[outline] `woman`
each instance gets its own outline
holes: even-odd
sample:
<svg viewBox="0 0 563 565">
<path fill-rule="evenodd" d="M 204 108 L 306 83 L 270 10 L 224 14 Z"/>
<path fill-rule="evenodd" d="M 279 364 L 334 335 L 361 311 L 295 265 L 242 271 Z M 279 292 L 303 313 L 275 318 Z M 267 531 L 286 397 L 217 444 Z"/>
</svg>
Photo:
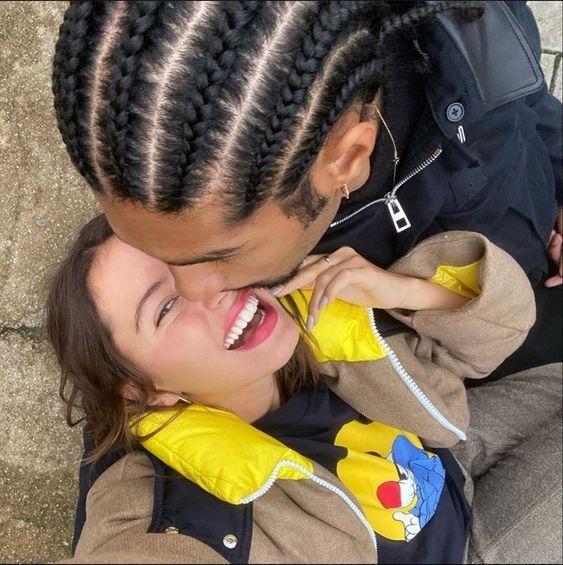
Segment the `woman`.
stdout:
<svg viewBox="0 0 563 565">
<path fill-rule="evenodd" d="M 86 520 L 77 529 L 76 562 L 223 562 L 461 562 L 471 521 L 462 470 L 447 448 L 466 436 L 468 414 L 463 379 L 483 377 L 522 341 L 533 320 L 533 299 L 524 274 L 510 257 L 478 234 L 454 232 L 425 241 L 386 273 L 358 257 L 336 294 L 361 297 L 368 309 L 336 300 L 327 306 L 314 331 L 318 356 L 323 362 L 319 371 L 293 320 L 268 291 L 248 289 L 218 293 L 213 299 L 192 303 L 179 296 L 167 267 L 117 239 L 102 216 L 86 226 L 54 280 L 49 299 L 49 333 L 63 371 L 62 391 L 68 390 L 68 417 L 77 405 L 86 415 L 91 465 L 81 476 Z M 383 306 L 416 331 L 390 331 L 386 340 L 377 329 L 373 305 Z M 369 338 L 350 343 L 346 338 L 355 333 Z M 296 306 L 306 312 L 307 304 L 298 297 Z"/>
</svg>

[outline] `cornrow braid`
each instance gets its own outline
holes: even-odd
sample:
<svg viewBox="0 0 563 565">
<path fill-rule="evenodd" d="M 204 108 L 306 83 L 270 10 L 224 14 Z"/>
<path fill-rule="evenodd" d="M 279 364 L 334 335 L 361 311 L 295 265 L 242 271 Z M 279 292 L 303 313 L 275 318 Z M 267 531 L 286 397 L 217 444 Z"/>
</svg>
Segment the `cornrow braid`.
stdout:
<svg viewBox="0 0 563 565">
<path fill-rule="evenodd" d="M 321 2 L 318 15 L 305 35 L 299 50 L 295 55 L 293 68 L 289 70 L 285 82 L 281 86 L 279 95 L 255 157 L 254 169 L 250 173 L 254 180 L 261 179 L 257 182 L 249 183 L 245 197 L 247 203 L 251 202 L 271 179 L 270 173 L 273 161 L 278 154 L 298 112 L 302 107 L 308 90 L 322 66 L 325 58 L 338 39 L 340 34 L 355 16 L 361 14 L 365 17 L 365 11 L 376 3 L 369 2 L 341 1 Z"/>
<path fill-rule="evenodd" d="M 187 92 L 183 91 L 183 98 L 180 110 L 181 137 L 179 150 L 173 156 L 172 172 L 169 182 L 163 184 L 156 200 L 157 207 L 164 212 L 175 212 L 182 209 L 193 198 L 187 198 L 184 190 L 191 167 L 197 162 L 207 144 L 206 135 L 217 119 L 217 101 L 220 97 L 220 87 L 236 69 L 239 59 L 240 52 L 237 48 L 244 40 L 244 35 L 249 26 L 253 23 L 259 12 L 260 2 L 255 0 L 225 3 L 225 9 L 219 13 L 216 25 L 209 33 L 203 52 L 203 66 L 192 89 Z M 164 155 L 163 162 L 167 161 Z"/>
<path fill-rule="evenodd" d="M 339 118 L 351 105 L 355 100 L 374 96 L 383 80 L 380 74 L 381 61 L 374 55 L 375 37 L 369 29 L 362 29 L 348 35 L 338 46 L 327 60 L 321 75 L 313 86 L 309 105 L 298 117 L 299 124 L 297 136 L 288 141 L 290 148 L 284 152 L 283 160 L 284 164 L 278 168 L 278 172 L 274 187 L 277 200 L 282 201 L 291 194 L 292 189 L 315 159 L 330 130 Z M 350 74 L 350 68 L 355 69 Z"/>
<path fill-rule="evenodd" d="M 326 138 L 327 134 L 338 119 L 363 90 L 376 90 L 381 82 L 381 78 L 382 62 L 377 58 L 372 58 L 356 68 L 333 99 L 332 106 L 320 122 L 310 125 L 313 135 L 307 139 L 302 150 L 294 154 L 291 160 L 295 163 L 294 167 L 289 168 L 289 174 L 281 179 L 279 183 L 281 188 L 277 197 L 282 200 L 291 194 L 290 187 L 294 187 L 310 168 Z"/>
<path fill-rule="evenodd" d="M 461 10 L 466 9 L 471 5 L 477 4 L 477 2 L 462 2 L 455 0 L 447 0 L 445 1 L 438 1 L 431 4 L 425 4 L 414 8 L 403 14 L 392 17 L 383 24 L 378 40 L 378 47 L 381 47 L 388 36 L 397 32 L 412 28 L 422 20 L 453 8 Z"/>
<path fill-rule="evenodd" d="M 231 185 L 228 189 L 229 195 L 236 204 L 232 210 L 232 218 L 237 219 L 241 214 L 248 215 L 268 195 L 264 190 L 257 195 L 255 189 L 259 179 L 248 182 L 253 173 L 251 169 L 255 153 L 255 147 L 274 111 L 273 106 L 280 92 L 280 86 L 286 78 L 289 70 L 293 68 L 295 57 L 311 23 L 317 19 L 320 7 L 324 3 L 314 2 L 270 2 L 271 8 L 266 11 L 261 21 L 261 28 L 245 50 L 241 75 L 235 80 L 243 88 L 229 97 L 237 109 L 230 119 L 233 128 L 229 131 L 227 147 L 217 157 L 227 162 L 225 182 Z M 237 183 L 228 182 L 232 179 L 239 179 Z M 247 143 L 251 138 L 253 143 Z"/>
<path fill-rule="evenodd" d="M 146 203 L 146 195 L 140 190 L 131 190 L 135 187 L 129 182 L 127 167 L 127 136 L 129 124 L 129 100 L 140 62 L 140 53 L 145 42 L 145 36 L 147 32 L 155 22 L 157 12 L 162 4 L 161 0 L 153 1 L 142 0 L 130 3 L 124 24 L 119 46 L 113 52 L 110 81 L 108 83 L 106 96 L 109 102 L 106 106 L 103 118 L 104 122 L 106 151 L 104 151 L 105 164 L 107 168 L 105 172 L 111 180 L 117 194 L 124 197 L 132 197 Z"/>
<path fill-rule="evenodd" d="M 158 1 L 108 2 L 80 0 L 70 4 L 60 29 L 53 66 L 53 91 L 58 125 L 73 163 L 96 190 L 140 203 L 149 209 L 165 213 L 176 213 L 205 204 L 220 205 L 226 223 L 239 223 L 268 199 L 282 204 L 291 199 L 295 208 L 302 207 L 300 218 L 313 219 L 323 203 L 307 181 L 308 173 L 332 128 L 356 100 L 372 98 L 391 72 L 404 65 L 428 63 L 422 50 L 409 49 L 408 61 L 393 56 L 405 42 L 416 41 L 416 27 L 444 10 L 457 9 L 466 17 L 476 18 L 483 10 L 480 2 L 315 1 Z"/>
<path fill-rule="evenodd" d="M 385 45 L 391 37 L 398 33 L 414 30 L 419 23 L 437 14 L 453 9 L 460 11 L 462 15 L 466 20 L 470 21 L 481 16 L 484 11 L 483 2 L 479 1 L 470 1 L 447 0 L 443 1 L 438 1 L 420 6 L 415 7 L 403 14 L 394 16 L 385 21 L 380 31 L 377 43 L 377 51 L 380 56 L 385 51 Z M 427 68 L 429 63 L 426 54 L 420 50 L 418 43 L 415 41 L 415 49 L 419 52 L 420 60 L 415 63 L 422 71 Z"/>
<path fill-rule="evenodd" d="M 88 152 L 85 141 L 86 137 L 84 126 L 79 117 L 82 107 L 87 105 L 87 98 L 83 89 L 79 87 L 80 79 L 79 75 L 84 75 L 87 67 L 85 61 L 89 47 L 89 33 L 96 29 L 96 18 L 100 2 L 72 2 L 65 14 L 64 20 L 59 29 L 59 37 L 56 44 L 52 76 L 52 90 L 56 101 L 55 110 L 58 128 L 73 163 L 77 169 L 95 189 L 99 186 L 93 170 L 85 156 Z"/>
</svg>

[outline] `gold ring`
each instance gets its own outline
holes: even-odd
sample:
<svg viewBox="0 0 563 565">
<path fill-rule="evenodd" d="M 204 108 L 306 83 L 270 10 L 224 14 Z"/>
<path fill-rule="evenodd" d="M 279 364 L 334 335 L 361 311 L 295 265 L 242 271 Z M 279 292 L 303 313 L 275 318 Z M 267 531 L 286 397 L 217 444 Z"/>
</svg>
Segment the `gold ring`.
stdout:
<svg viewBox="0 0 563 565">
<path fill-rule="evenodd" d="M 328 266 L 333 267 L 334 265 L 333 261 L 330 258 L 330 256 L 326 255 L 322 258 L 330 265 Z"/>
</svg>

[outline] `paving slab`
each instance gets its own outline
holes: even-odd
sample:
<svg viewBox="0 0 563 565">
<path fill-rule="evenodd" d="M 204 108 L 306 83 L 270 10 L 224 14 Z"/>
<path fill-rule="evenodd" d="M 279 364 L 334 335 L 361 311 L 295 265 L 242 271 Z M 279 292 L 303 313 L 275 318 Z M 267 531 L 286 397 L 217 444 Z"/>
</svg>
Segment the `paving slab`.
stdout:
<svg viewBox="0 0 563 565">
<path fill-rule="evenodd" d="M 541 41 L 543 49 L 562 51 L 562 32 L 563 10 L 563 3 L 559 0 L 532 0 L 527 3 L 533 12 L 540 31 Z"/>
<path fill-rule="evenodd" d="M 43 563 L 61 559 L 69 555 L 81 448 L 81 427 L 69 428 L 64 422 L 62 405 L 58 397 L 59 372 L 52 352 L 46 341 L 35 336 L 24 336 L 14 332 L 5 332 L 0 338 L 0 363 L 3 393 L 0 397 L 0 412 L 4 426 L 0 442 L 0 563 L 27 562 Z"/>
<path fill-rule="evenodd" d="M 79 227 L 97 212 L 96 203 L 84 180 L 72 167 L 56 126 L 50 82 L 52 56 L 59 26 L 66 6 L 66 2 L 0 2 L 0 289 L 0 327 L 38 326 L 41 322 L 45 278 L 61 256 L 65 246 Z"/>
<path fill-rule="evenodd" d="M 563 18 L 563 2 L 559 1 L 532 1 L 528 3 L 534 13 L 540 32 L 542 44 L 542 54 L 541 63 L 546 81 L 550 90 L 559 100 L 563 100 L 562 80 L 563 74 L 563 40 L 561 31 Z"/>
</svg>

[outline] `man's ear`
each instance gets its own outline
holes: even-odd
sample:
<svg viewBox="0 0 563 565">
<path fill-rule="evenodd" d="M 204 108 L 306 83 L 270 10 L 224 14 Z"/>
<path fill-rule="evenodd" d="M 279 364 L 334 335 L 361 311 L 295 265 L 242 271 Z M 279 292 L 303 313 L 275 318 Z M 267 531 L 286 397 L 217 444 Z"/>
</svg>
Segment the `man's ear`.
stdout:
<svg viewBox="0 0 563 565">
<path fill-rule="evenodd" d="M 178 394 L 167 391 L 159 391 L 149 395 L 148 405 L 153 406 L 162 406 L 171 407 L 177 404 L 179 399 Z M 122 395 L 129 400 L 138 400 L 140 396 L 140 391 L 135 385 L 128 383 L 122 387 Z"/>
<path fill-rule="evenodd" d="M 311 170 L 311 180 L 316 189 L 328 197 L 333 193 L 340 195 L 342 186 L 346 184 L 350 191 L 354 191 L 364 185 L 370 175 L 370 157 L 376 142 L 378 131 L 378 123 L 371 120 L 367 121 L 360 121 L 357 112 L 350 111 L 342 120 L 334 133 L 330 135 Z"/>
<path fill-rule="evenodd" d="M 350 184 L 360 175 L 365 165 L 365 161 L 369 159 L 374 148 L 377 135 L 377 127 L 375 123 L 371 121 L 363 121 L 354 125 L 341 136 L 327 152 L 326 157 L 330 160 L 329 167 L 333 167 L 333 173 L 341 181 Z"/>
</svg>

